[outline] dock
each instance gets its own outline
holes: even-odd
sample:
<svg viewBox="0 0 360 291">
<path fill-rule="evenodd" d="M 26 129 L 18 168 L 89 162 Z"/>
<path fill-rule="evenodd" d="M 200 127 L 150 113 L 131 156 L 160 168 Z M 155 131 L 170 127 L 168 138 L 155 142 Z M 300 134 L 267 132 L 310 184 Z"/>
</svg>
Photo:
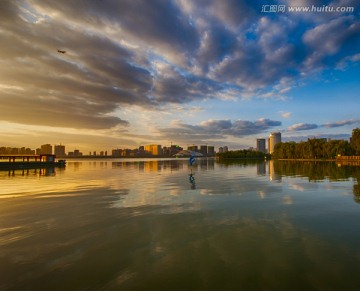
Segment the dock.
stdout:
<svg viewBox="0 0 360 291">
<path fill-rule="evenodd" d="M 19 169 L 38 169 L 52 167 L 66 167 L 66 160 L 60 160 L 56 161 L 56 156 L 52 154 L 41 154 L 39 155 L 0 155 L 0 170 Z"/>
</svg>

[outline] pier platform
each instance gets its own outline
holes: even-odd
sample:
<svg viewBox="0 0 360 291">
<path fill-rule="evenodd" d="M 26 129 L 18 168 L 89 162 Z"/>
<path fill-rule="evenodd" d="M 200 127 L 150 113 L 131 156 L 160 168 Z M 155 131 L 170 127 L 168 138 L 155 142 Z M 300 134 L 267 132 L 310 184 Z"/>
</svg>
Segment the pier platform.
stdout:
<svg viewBox="0 0 360 291">
<path fill-rule="evenodd" d="M 0 155 L 0 170 L 17 169 L 30 169 L 35 168 L 58 167 L 66 167 L 66 160 L 60 160 L 56 161 L 56 156 L 52 154 L 42 154 L 40 155 Z"/>
</svg>

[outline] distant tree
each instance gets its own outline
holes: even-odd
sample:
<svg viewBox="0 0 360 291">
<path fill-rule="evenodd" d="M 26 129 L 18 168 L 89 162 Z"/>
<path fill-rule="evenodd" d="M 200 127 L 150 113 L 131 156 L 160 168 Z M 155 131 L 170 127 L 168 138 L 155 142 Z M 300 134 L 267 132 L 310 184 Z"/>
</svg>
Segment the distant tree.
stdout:
<svg viewBox="0 0 360 291">
<path fill-rule="evenodd" d="M 360 151 L 360 129 L 357 133 L 358 135 L 351 144 L 347 141 L 343 140 L 332 140 L 328 142 L 323 139 L 309 139 L 305 142 L 294 143 L 296 142 L 285 142 L 277 143 L 274 148 L 274 151 L 272 155 L 273 159 L 291 159 L 295 158 L 300 159 L 334 159 L 338 155 L 347 156 L 351 155 L 355 152 L 353 144 L 357 144 Z"/>
<path fill-rule="evenodd" d="M 264 159 L 265 155 L 264 153 L 259 151 L 243 150 L 238 150 L 236 151 L 230 151 L 222 153 L 217 153 L 216 155 L 220 160 L 225 159 L 244 159 L 249 158 L 251 159 L 256 158 L 256 159 L 260 158 Z"/>
<path fill-rule="evenodd" d="M 355 155 L 360 155 L 360 128 L 355 128 L 357 129 L 353 129 L 352 133 L 351 142 L 351 146 Z"/>
</svg>

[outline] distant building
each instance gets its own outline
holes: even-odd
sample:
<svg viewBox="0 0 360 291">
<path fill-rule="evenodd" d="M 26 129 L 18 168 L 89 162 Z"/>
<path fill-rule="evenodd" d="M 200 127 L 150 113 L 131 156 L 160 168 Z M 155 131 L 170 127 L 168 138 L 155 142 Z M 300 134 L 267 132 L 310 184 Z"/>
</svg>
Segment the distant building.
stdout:
<svg viewBox="0 0 360 291">
<path fill-rule="evenodd" d="M 54 150 L 54 154 L 58 157 L 62 157 L 66 156 L 65 150 L 65 146 L 63 145 L 55 145 Z"/>
<path fill-rule="evenodd" d="M 180 151 L 184 149 L 178 145 L 171 145 L 170 150 L 170 155 L 173 156 L 173 155 L 178 153 Z"/>
<path fill-rule="evenodd" d="M 219 147 L 218 151 L 219 153 L 223 153 L 228 152 L 228 147 L 226 146 L 222 146 L 224 147 Z"/>
<path fill-rule="evenodd" d="M 191 156 L 200 157 L 204 156 L 201 153 L 189 150 L 182 150 L 180 151 L 174 156 L 179 157 L 189 157 Z"/>
<path fill-rule="evenodd" d="M 112 152 L 112 156 L 117 156 L 118 157 L 122 155 L 122 149 L 113 149 Z"/>
<path fill-rule="evenodd" d="M 71 157 L 79 157 L 83 155 L 83 153 L 76 149 L 74 151 L 68 152 L 68 156 Z"/>
<path fill-rule="evenodd" d="M 272 132 L 269 137 L 268 142 L 268 146 L 269 152 L 271 155 L 274 151 L 274 148 L 276 144 L 281 142 L 281 133 L 279 132 Z"/>
<path fill-rule="evenodd" d="M 260 138 L 256 140 L 256 150 L 261 152 L 266 153 L 266 142 L 264 138 Z"/>
<path fill-rule="evenodd" d="M 41 145 L 41 154 L 52 154 L 52 151 L 53 149 L 51 144 L 43 144 L 45 145 Z"/>
<path fill-rule="evenodd" d="M 200 152 L 205 158 L 208 154 L 208 149 L 207 145 L 201 145 L 200 148 Z"/>
<path fill-rule="evenodd" d="M 207 151 L 207 155 L 211 157 L 215 156 L 215 150 L 214 146 L 208 146 Z"/>
<path fill-rule="evenodd" d="M 177 145 L 172 145 L 169 147 L 164 146 L 162 149 L 164 157 L 165 156 L 172 156 L 174 155 L 183 149 L 183 148 Z"/>
<path fill-rule="evenodd" d="M 146 145 L 145 148 L 145 152 L 147 152 L 155 156 L 162 155 L 162 150 L 161 145 Z"/>
<path fill-rule="evenodd" d="M 126 157 L 124 156 L 130 156 L 132 152 L 132 150 L 130 149 L 123 149 L 122 152 L 122 156 Z"/>
<path fill-rule="evenodd" d="M 196 145 L 191 145 L 193 146 L 188 146 L 187 150 L 191 151 L 198 152 L 198 146 Z"/>
</svg>

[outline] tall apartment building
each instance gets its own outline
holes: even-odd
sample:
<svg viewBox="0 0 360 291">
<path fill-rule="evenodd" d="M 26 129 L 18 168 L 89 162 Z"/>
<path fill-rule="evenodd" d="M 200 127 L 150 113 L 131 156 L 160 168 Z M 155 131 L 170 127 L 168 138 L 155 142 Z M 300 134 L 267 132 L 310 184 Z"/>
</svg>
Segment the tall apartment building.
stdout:
<svg viewBox="0 0 360 291">
<path fill-rule="evenodd" d="M 211 156 L 215 156 L 215 150 L 214 146 L 208 146 L 207 150 L 208 156 L 213 157 Z"/>
<path fill-rule="evenodd" d="M 45 145 L 41 145 L 41 154 L 52 154 L 52 145 L 50 144 L 43 144 Z"/>
<path fill-rule="evenodd" d="M 158 155 L 162 155 L 162 149 L 161 145 L 146 145 L 145 147 L 145 151 L 152 154 L 153 155 L 157 156 Z"/>
<path fill-rule="evenodd" d="M 266 153 L 266 142 L 264 138 L 260 138 L 256 140 L 256 147 L 257 151 L 259 151 L 265 153 Z"/>
<path fill-rule="evenodd" d="M 200 152 L 205 158 L 208 154 L 208 150 L 207 145 L 201 145 L 200 148 Z"/>
<path fill-rule="evenodd" d="M 54 150 L 54 154 L 58 157 L 62 157 L 66 156 L 65 150 L 65 146 L 63 145 L 55 145 Z"/>
<path fill-rule="evenodd" d="M 274 151 L 274 148 L 276 144 L 281 142 L 281 133 L 279 132 L 272 132 L 269 137 L 268 142 L 268 146 L 269 152 L 271 155 Z"/>
</svg>

